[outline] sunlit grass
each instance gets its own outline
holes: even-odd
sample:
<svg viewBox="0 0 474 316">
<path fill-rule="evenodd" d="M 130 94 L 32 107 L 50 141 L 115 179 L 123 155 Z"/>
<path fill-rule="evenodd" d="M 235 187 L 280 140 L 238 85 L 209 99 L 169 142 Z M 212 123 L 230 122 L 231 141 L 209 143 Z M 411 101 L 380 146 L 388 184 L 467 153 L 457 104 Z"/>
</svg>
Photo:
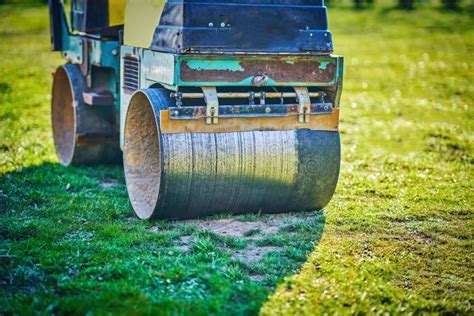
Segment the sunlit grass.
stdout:
<svg viewBox="0 0 474 316">
<path fill-rule="evenodd" d="M 343 93 L 342 127 L 343 153 L 342 173 L 335 197 L 328 208 L 325 230 L 322 239 L 300 273 L 284 281 L 263 308 L 263 314 L 367 313 L 449 312 L 464 313 L 472 312 L 473 282 L 472 250 L 473 246 L 473 115 L 472 102 L 474 95 L 472 54 L 474 43 L 472 16 L 455 12 L 444 12 L 430 8 L 407 12 L 380 8 L 358 11 L 338 8 L 329 11 L 338 52 L 345 56 L 345 89 Z"/>
</svg>

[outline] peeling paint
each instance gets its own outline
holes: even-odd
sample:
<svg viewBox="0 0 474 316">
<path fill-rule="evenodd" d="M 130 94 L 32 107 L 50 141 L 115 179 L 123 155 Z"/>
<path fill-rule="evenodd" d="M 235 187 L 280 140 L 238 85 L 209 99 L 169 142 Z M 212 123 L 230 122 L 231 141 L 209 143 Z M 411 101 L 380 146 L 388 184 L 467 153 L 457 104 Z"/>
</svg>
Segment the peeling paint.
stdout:
<svg viewBox="0 0 474 316">
<path fill-rule="evenodd" d="M 324 70 L 328 69 L 327 68 L 327 64 L 328 66 L 329 62 L 320 62 L 319 69 Z"/>
<path fill-rule="evenodd" d="M 236 72 L 238 71 L 242 72 L 244 69 L 241 65 L 239 60 L 231 60 L 233 59 L 225 60 L 214 60 L 212 61 L 208 60 L 196 59 L 194 60 L 190 60 L 186 61 L 189 68 L 195 70 L 219 70 L 232 71 Z"/>
<path fill-rule="evenodd" d="M 269 78 L 266 82 L 267 86 L 279 85 L 294 86 L 322 86 L 333 85 L 336 77 L 337 61 L 332 57 L 318 57 L 308 58 L 296 57 L 292 58 L 278 57 L 256 57 L 252 56 L 240 57 L 228 57 L 226 58 L 210 56 L 200 56 L 200 58 L 186 59 L 179 62 L 178 79 L 177 84 L 182 86 L 191 85 L 216 86 L 252 85 L 252 80 L 256 75 L 264 74 Z"/>
</svg>

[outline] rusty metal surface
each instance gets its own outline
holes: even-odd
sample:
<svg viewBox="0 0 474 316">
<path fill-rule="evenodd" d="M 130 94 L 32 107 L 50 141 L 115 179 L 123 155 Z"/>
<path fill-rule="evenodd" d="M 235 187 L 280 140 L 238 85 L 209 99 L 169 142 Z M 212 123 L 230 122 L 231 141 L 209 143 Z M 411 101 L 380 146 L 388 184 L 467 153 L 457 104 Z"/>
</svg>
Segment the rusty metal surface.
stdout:
<svg viewBox="0 0 474 316">
<path fill-rule="evenodd" d="M 257 104 L 251 105 L 247 104 L 237 105 L 219 105 L 219 117 L 253 117 L 257 116 L 262 117 L 269 116 L 273 117 L 278 116 L 293 116 L 299 114 L 299 104 L 290 103 L 288 104 Z M 170 119 L 176 119 L 180 120 L 185 119 L 198 119 L 206 117 L 206 106 L 175 106 L 168 108 Z M 333 112 L 333 103 L 312 103 L 309 107 L 308 115 L 327 115 Z"/>
<path fill-rule="evenodd" d="M 128 109 L 125 130 L 124 159 L 125 176 L 129 195 L 133 207 L 139 218 L 188 218 L 220 213 L 277 212 L 298 211 L 320 209 L 328 203 L 336 187 L 339 172 L 340 152 L 339 132 L 335 131 L 294 130 L 209 133 L 160 133 L 159 128 L 160 114 L 170 103 L 165 92 L 157 89 L 149 89 L 135 94 Z"/>
<path fill-rule="evenodd" d="M 127 187 L 131 203 L 137 215 L 141 218 L 148 218 L 152 216 L 157 202 L 161 181 L 161 160 L 159 136 L 154 118 L 153 108 L 147 105 L 148 100 L 144 95 L 138 94 L 132 99 L 134 103 L 130 105 L 128 110 L 124 133 L 124 145 L 123 156 Z"/>
<path fill-rule="evenodd" d="M 60 163 L 64 165 L 79 164 L 113 163 L 122 160 L 118 143 L 118 133 L 112 123 L 113 119 L 113 113 L 111 108 L 94 108 L 86 104 L 83 99 L 83 94 L 85 87 L 85 82 L 78 65 L 67 64 L 59 67 L 54 75 L 51 106 L 51 114 L 53 134 L 55 147 Z"/>
<path fill-rule="evenodd" d="M 333 82 L 337 66 L 332 62 L 313 60 L 308 60 L 308 58 L 295 58 L 291 60 L 282 58 L 262 59 L 242 59 L 239 63 L 239 70 L 231 69 L 224 69 L 198 68 L 190 66 L 191 60 L 182 60 L 180 68 L 180 79 L 184 82 L 217 82 L 221 81 L 237 83 L 242 82 L 249 78 L 265 75 L 274 82 L 290 82 L 309 83 L 313 82 L 324 83 Z M 216 65 L 218 65 L 219 59 L 208 55 L 207 59 L 211 62 L 217 60 Z M 201 57 L 205 60 L 207 58 Z"/>
<path fill-rule="evenodd" d="M 222 133 L 234 131 L 280 131 L 301 129 L 305 129 L 321 131 L 337 131 L 339 122 L 339 109 L 335 108 L 332 113 L 321 115 L 311 115 L 311 121 L 303 123 L 298 122 L 297 114 L 285 116 L 258 116 L 250 117 L 246 116 L 238 117 L 219 117 L 219 124 L 206 124 L 205 118 L 195 119 L 170 119 L 169 110 L 162 110 L 159 119 L 162 134 L 191 132 L 200 133 Z"/>
<path fill-rule="evenodd" d="M 262 98 L 263 95 L 266 98 L 294 98 L 298 95 L 294 92 L 254 92 L 253 94 L 254 98 Z M 218 98 L 247 98 L 251 97 L 250 92 L 218 92 L 217 95 Z M 185 93 L 187 92 L 181 93 L 173 92 L 169 95 L 174 98 L 178 97 L 178 96 L 184 99 L 187 98 L 204 98 L 204 93 Z M 318 97 L 322 96 L 320 92 L 310 92 L 307 94 L 311 97 Z"/>
</svg>

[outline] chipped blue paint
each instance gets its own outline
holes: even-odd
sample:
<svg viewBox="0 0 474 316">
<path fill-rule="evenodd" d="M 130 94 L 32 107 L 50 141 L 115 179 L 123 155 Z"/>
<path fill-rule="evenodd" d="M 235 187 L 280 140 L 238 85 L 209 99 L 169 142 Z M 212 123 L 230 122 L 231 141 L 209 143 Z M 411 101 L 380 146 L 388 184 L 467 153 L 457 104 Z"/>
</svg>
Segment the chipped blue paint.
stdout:
<svg viewBox="0 0 474 316">
<path fill-rule="evenodd" d="M 218 87 L 229 86 L 252 86 L 252 82 L 255 76 L 251 76 L 239 82 L 210 81 L 202 82 L 198 81 L 188 82 L 178 80 L 177 85 L 182 87 L 193 86 L 214 86 Z M 318 87 L 322 87 L 333 86 L 336 82 L 336 78 L 329 82 L 278 82 L 270 78 L 266 82 L 266 86 L 281 86 L 292 87 L 297 86 Z"/>
<path fill-rule="evenodd" d="M 327 64 L 328 66 L 329 62 L 320 62 L 320 64 L 319 69 L 324 70 L 328 69 L 327 68 Z"/>
<path fill-rule="evenodd" d="M 189 68 L 196 70 L 216 70 L 237 71 L 244 71 L 241 65 L 239 60 L 231 59 L 209 60 L 197 59 L 194 59 L 186 61 Z"/>
</svg>

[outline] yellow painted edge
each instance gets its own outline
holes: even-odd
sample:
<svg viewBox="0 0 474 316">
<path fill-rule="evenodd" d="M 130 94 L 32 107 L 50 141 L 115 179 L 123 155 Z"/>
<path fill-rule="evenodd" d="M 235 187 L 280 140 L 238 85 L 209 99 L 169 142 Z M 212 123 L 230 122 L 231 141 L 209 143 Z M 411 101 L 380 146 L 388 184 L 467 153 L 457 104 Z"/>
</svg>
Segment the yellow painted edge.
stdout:
<svg viewBox="0 0 474 316">
<path fill-rule="evenodd" d="M 305 129 L 325 131 L 338 131 L 339 121 L 339 109 L 335 108 L 333 113 L 324 115 L 314 115 L 310 116 L 310 122 L 302 123 L 298 123 L 298 116 L 266 117 L 219 118 L 218 124 L 206 124 L 205 118 L 195 119 L 170 119 L 169 110 L 160 110 L 160 129 L 161 133 L 215 133 L 233 132 L 256 131 L 279 131 L 286 130 Z"/>
<path fill-rule="evenodd" d="M 125 8 L 126 0 L 108 0 L 109 8 L 109 26 L 113 26 L 122 25 L 125 23 Z"/>
<path fill-rule="evenodd" d="M 166 0 L 126 0 L 125 26 L 124 31 L 124 45 L 135 47 L 150 48 L 156 27 L 158 26 L 160 21 L 162 12 L 166 2 Z"/>
</svg>

